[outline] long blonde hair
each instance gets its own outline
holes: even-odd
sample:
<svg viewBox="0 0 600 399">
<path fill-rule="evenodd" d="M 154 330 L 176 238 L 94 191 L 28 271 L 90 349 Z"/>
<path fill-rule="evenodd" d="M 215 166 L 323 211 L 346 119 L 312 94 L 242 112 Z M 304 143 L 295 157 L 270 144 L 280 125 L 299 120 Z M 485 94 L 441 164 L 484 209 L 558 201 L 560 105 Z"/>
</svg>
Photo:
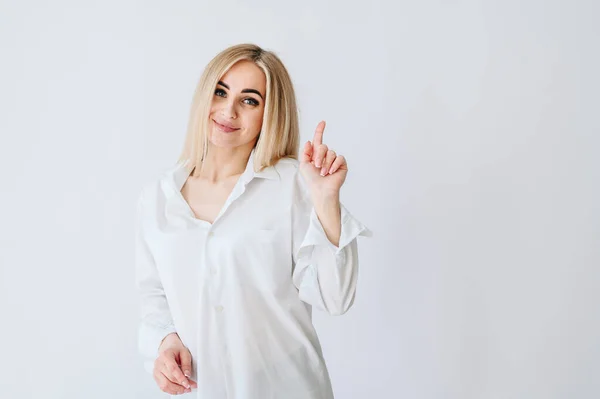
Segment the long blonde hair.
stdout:
<svg viewBox="0 0 600 399">
<path fill-rule="evenodd" d="M 237 62 L 243 60 L 251 61 L 261 68 L 266 77 L 266 95 L 262 126 L 255 148 L 254 168 L 257 172 L 268 166 L 274 165 L 280 158 L 287 157 L 297 159 L 299 148 L 299 124 L 295 93 L 291 79 L 287 70 L 280 59 L 275 53 L 265 50 L 254 44 L 245 43 L 232 46 L 222 51 L 213 58 L 204 69 L 196 88 L 191 106 L 186 136 L 183 149 L 179 157 L 178 162 L 189 160 L 188 166 L 190 170 L 196 166 L 200 169 L 207 153 L 208 148 L 209 114 L 214 92 L 218 82 L 225 73 Z"/>
</svg>

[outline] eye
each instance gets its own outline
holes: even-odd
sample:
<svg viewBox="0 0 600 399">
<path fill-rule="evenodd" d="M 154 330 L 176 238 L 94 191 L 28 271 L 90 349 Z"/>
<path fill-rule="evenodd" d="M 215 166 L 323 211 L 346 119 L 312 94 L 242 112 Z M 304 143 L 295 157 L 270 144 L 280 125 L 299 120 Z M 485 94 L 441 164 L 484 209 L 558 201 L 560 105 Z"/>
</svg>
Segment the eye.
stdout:
<svg viewBox="0 0 600 399">
<path fill-rule="evenodd" d="M 215 95 L 223 97 L 227 94 L 226 93 L 224 90 L 218 88 L 218 89 L 215 90 Z"/>
<path fill-rule="evenodd" d="M 246 103 L 246 104 L 250 105 L 255 106 L 259 105 L 259 102 L 253 98 L 249 97 L 243 100 L 244 101 L 250 101 Z"/>
</svg>

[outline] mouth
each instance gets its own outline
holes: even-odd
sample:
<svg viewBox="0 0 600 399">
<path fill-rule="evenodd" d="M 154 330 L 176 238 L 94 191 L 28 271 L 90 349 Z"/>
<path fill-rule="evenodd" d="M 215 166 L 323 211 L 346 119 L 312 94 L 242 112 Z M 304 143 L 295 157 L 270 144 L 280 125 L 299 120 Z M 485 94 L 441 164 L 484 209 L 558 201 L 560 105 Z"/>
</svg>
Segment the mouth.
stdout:
<svg viewBox="0 0 600 399">
<path fill-rule="evenodd" d="M 213 119 L 213 121 L 218 129 L 224 132 L 229 133 L 230 133 L 240 129 L 238 128 L 234 128 L 230 126 L 224 125 L 217 122 Z"/>
</svg>

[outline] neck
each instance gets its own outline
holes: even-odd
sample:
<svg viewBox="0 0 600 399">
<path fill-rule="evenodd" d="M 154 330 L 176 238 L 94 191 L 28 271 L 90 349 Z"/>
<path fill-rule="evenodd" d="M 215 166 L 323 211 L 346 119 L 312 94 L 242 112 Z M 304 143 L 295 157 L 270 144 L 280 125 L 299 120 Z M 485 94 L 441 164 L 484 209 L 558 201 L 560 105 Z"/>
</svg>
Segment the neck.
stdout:
<svg viewBox="0 0 600 399">
<path fill-rule="evenodd" d="M 238 177 L 244 172 L 253 147 L 253 143 L 246 145 L 229 148 L 215 146 L 209 142 L 208 152 L 201 168 L 195 168 L 191 176 L 195 177 L 205 179 L 212 183 L 218 183 L 234 177 Z"/>
</svg>

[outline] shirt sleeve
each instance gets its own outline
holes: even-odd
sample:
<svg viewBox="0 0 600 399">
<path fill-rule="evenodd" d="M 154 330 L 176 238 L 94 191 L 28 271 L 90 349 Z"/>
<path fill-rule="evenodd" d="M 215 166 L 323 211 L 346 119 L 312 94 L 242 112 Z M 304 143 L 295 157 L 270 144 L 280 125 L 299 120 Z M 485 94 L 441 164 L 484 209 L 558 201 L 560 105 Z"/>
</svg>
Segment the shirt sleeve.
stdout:
<svg viewBox="0 0 600 399">
<path fill-rule="evenodd" d="M 144 234 L 144 203 L 143 194 L 138 197 L 135 228 L 135 274 L 136 286 L 140 302 L 141 316 L 138 328 L 138 352 L 144 356 L 144 368 L 151 373 L 153 369 L 153 362 L 158 355 L 158 348 L 164 337 L 169 334 L 176 331 L 156 265 Z"/>
<path fill-rule="evenodd" d="M 319 220 L 302 177 L 298 170 L 292 208 L 292 258 L 293 268 L 292 279 L 299 292 L 300 299 L 309 304 L 332 315 L 341 315 L 348 311 L 354 302 L 359 265 L 357 236 L 373 237 L 373 233 L 350 213 L 344 205 L 340 203 L 341 217 L 341 233 L 338 247 L 330 242 Z"/>
</svg>

